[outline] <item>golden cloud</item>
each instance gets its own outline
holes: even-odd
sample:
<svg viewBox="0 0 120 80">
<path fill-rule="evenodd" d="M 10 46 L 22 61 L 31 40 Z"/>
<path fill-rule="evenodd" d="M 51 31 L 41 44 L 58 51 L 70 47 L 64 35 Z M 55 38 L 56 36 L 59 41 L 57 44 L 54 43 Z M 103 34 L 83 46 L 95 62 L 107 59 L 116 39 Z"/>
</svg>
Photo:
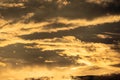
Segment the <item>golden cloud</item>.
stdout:
<svg viewBox="0 0 120 80">
<path fill-rule="evenodd" d="M 80 57 L 75 61 L 75 64 L 79 64 L 78 66 L 73 65 L 69 67 L 65 68 L 62 69 L 63 70 L 65 70 L 64 73 L 61 73 L 61 70 L 54 71 L 55 70 L 52 71 L 45 68 L 36 68 L 36 66 L 32 67 L 25 67 L 21 69 L 15 69 L 17 70 L 9 69 L 5 71 L 7 73 L 1 73 L 1 75 L 0 77 L 4 80 L 6 80 L 6 77 L 9 78 L 18 78 L 22 79 L 20 78 L 33 77 L 38 77 L 39 75 L 36 76 L 36 74 L 41 74 L 42 76 L 43 72 L 43 70 L 46 71 L 47 72 L 44 72 L 45 75 L 47 73 L 49 75 L 54 74 L 55 76 L 62 77 L 55 74 L 57 73 L 60 74 L 74 73 L 75 75 L 82 74 L 80 75 L 93 74 L 99 74 L 99 75 L 103 74 L 116 73 L 120 72 L 120 68 L 111 66 L 111 65 L 120 64 L 120 57 L 119 52 L 118 52 L 111 48 L 111 47 L 115 46 L 113 45 L 101 43 L 88 42 L 84 42 L 78 39 L 74 36 L 64 36 L 61 38 L 56 38 L 58 37 L 48 39 L 44 39 L 28 40 L 23 39 L 20 37 L 19 36 L 25 35 L 29 35 L 35 33 L 47 32 L 47 33 L 62 31 L 74 29 L 80 27 L 87 27 L 92 26 L 109 23 L 120 22 L 120 15 L 109 15 L 107 16 L 99 17 L 95 19 L 91 20 L 81 19 L 68 19 L 61 17 L 53 18 L 48 21 L 37 23 L 32 22 L 27 24 L 23 23 L 21 22 L 23 21 L 17 22 L 19 23 L 5 25 L 4 27 L 0 27 L 0 40 L 0 47 L 4 47 L 9 45 L 19 43 L 26 44 L 30 44 L 34 43 L 37 45 L 31 46 L 24 46 L 27 48 L 34 48 L 42 50 L 43 52 L 46 51 L 50 51 L 61 50 L 56 53 L 60 55 L 65 55 L 69 57 L 71 56 L 75 57 L 76 56 Z M 71 25 L 63 27 L 59 27 L 55 28 L 45 29 L 45 25 L 46 26 L 55 22 L 56 20 L 56 18 L 58 23 L 68 24 L 72 24 Z M 2 26 L 8 22 L 4 20 L 0 20 L 0 23 L 2 23 Z M 105 38 L 110 36 L 104 36 L 100 34 L 99 33 L 98 37 Z M 1 62 L 0 61 L 0 66 L 5 66 L 5 64 Z M 94 67 L 98 69 L 96 69 L 94 71 Z M 85 64 L 81 66 L 80 64 L 81 64 Z M 46 61 L 49 62 L 53 62 L 51 61 Z M 62 68 L 59 67 L 60 70 Z M 42 72 L 39 71 L 41 71 L 42 69 Z"/>
</svg>

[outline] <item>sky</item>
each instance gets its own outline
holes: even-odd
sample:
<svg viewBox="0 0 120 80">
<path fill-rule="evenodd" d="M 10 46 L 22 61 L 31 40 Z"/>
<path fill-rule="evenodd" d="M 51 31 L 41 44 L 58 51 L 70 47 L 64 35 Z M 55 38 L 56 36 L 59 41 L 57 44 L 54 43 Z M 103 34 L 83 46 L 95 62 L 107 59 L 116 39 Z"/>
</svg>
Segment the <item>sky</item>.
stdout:
<svg viewBox="0 0 120 80">
<path fill-rule="evenodd" d="M 116 73 L 120 73 L 120 16 L 119 5 L 120 1 L 114 3 L 114 0 L 110 0 L 110 2 L 106 0 L 67 0 L 48 0 L 43 1 L 39 0 L 33 1 L 35 0 L 28 0 L 28 2 L 10 2 L 3 0 L 0 3 L 0 78 L 3 80 L 23 80 L 30 77 L 50 76 L 54 76 L 56 78 L 53 80 L 62 80 L 63 75 L 64 76 L 68 77 L 72 75 L 78 76 L 85 75 L 102 75 Z"/>
</svg>

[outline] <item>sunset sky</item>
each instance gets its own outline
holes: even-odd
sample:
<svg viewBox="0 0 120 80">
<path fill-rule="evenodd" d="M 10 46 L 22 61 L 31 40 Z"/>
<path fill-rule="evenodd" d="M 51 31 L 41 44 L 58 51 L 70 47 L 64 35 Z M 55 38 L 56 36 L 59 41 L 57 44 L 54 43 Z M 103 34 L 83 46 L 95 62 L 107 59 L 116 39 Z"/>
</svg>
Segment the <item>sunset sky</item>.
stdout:
<svg viewBox="0 0 120 80">
<path fill-rule="evenodd" d="M 116 73 L 120 73 L 120 9 L 119 11 L 120 5 L 120 1 L 116 2 L 113 0 L 55 0 L 25 0 L 17 2 L 8 0 L 0 0 L 0 76 L 1 80 L 23 80 L 30 77 L 50 76 L 54 76 L 56 80 L 62 80 L 62 76 L 66 76 L 68 77 L 72 75 L 78 76 L 83 75 L 100 75 Z"/>
</svg>

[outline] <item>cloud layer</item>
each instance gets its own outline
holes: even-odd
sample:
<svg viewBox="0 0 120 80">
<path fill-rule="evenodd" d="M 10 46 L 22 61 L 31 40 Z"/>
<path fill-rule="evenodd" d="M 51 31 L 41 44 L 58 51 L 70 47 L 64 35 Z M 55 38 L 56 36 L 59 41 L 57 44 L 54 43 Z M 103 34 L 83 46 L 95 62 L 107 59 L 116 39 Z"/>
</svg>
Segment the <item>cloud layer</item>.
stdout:
<svg viewBox="0 0 120 80">
<path fill-rule="evenodd" d="M 49 4 L 40 6 L 41 5 L 36 5 L 40 7 L 39 8 L 34 5 L 29 6 L 25 4 L 14 6 L 10 6 L 5 3 L 0 4 L 0 41 L 0 70 L 1 76 L 0 76 L 3 80 L 10 79 L 22 79 L 28 77 L 51 76 L 57 76 L 55 80 L 59 79 L 60 80 L 62 76 L 66 74 L 67 77 L 71 75 L 99 75 L 115 73 L 120 73 L 120 49 L 120 34 L 119 36 L 120 30 L 119 26 L 120 24 L 120 16 L 119 12 L 111 11 L 105 11 L 106 8 L 102 7 L 98 3 L 100 0 L 96 2 L 95 0 L 80 1 L 80 3 L 77 3 L 77 0 L 73 1 L 69 1 L 63 0 L 64 4 L 59 0 L 58 2 L 59 6 L 57 10 L 55 7 L 57 5 L 53 5 L 52 1 L 49 2 Z M 44 74 L 41 70 L 45 70 Z M 6 70 L 7 74 L 3 72 Z M 56 73 L 60 74 L 62 75 L 56 75 Z M 96 10 L 100 12 L 96 13 Z M 39 73 L 40 75 L 35 76 Z M 67 74 L 72 73 L 74 74 Z"/>
</svg>

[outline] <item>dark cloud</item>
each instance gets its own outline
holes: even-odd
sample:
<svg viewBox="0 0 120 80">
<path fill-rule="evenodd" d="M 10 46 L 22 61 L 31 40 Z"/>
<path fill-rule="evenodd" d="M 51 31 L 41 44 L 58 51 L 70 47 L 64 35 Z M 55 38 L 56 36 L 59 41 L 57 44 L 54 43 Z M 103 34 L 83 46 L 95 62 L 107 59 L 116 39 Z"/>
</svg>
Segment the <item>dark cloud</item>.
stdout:
<svg viewBox="0 0 120 80">
<path fill-rule="evenodd" d="M 45 26 L 44 29 L 50 29 L 55 28 L 53 29 L 57 28 L 55 29 L 60 28 L 64 27 L 62 28 L 71 26 L 71 24 L 68 24 L 60 23 L 56 21 L 56 22 L 53 23 Z"/>
<path fill-rule="evenodd" d="M 14 19 L 13 20 L 17 18 L 21 18 L 24 14 L 25 15 L 31 11 L 30 9 L 26 8 L 17 7 L 13 7 L 3 8 L 5 7 L 1 8 L 0 6 L 0 15 L 3 16 L 4 19 L 12 19 L 10 20 Z"/>
<path fill-rule="evenodd" d="M 26 66 L 30 65 L 29 66 L 35 65 L 39 65 L 43 66 L 41 65 L 45 66 L 46 65 L 48 67 L 63 66 L 74 65 L 76 64 L 75 60 L 79 58 L 70 56 L 69 57 L 66 55 L 60 55 L 56 52 L 58 52 L 61 50 L 56 51 L 58 50 L 52 51 L 42 51 L 39 49 L 29 49 L 24 47 L 27 46 L 34 46 L 35 44 L 12 44 L 14 45 L 10 45 L 5 47 L 1 47 L 0 50 L 1 61 L 12 65 L 13 67 L 18 66 L 18 67 L 22 66 Z"/>
<path fill-rule="evenodd" d="M 120 4 L 119 0 L 117 2 L 115 1 L 111 1 L 113 2 L 106 4 L 109 6 L 104 7 L 100 5 L 92 3 L 89 3 L 85 1 L 87 0 L 82 1 L 84 0 L 77 0 L 73 1 L 69 0 L 67 1 L 70 1 L 70 4 L 67 5 L 62 7 L 60 10 L 59 8 L 56 0 L 51 1 L 51 2 L 36 0 L 29 0 L 28 2 L 24 2 L 23 5 L 25 6 L 21 7 L 0 7 L 0 13 L 2 17 L 3 15 L 4 19 L 12 19 L 17 18 L 19 19 L 18 22 L 22 16 L 24 16 L 28 13 L 34 13 L 34 15 L 28 19 L 24 21 L 26 22 L 33 21 L 38 22 L 46 20 L 50 18 L 59 17 L 64 17 L 72 19 L 81 18 L 89 19 L 93 19 L 97 17 L 104 16 L 110 14 L 119 14 L 119 7 L 120 9 L 119 2 Z"/>
<path fill-rule="evenodd" d="M 82 80 L 80 79 L 85 80 L 119 80 L 120 78 L 120 76 L 119 78 L 120 74 L 112 74 L 110 75 L 102 75 L 96 76 L 98 75 L 92 75 L 80 76 L 72 76 L 72 79 L 78 80 Z"/>
<path fill-rule="evenodd" d="M 65 17 L 74 19 L 75 18 L 80 18 L 93 19 L 97 17 L 98 17 L 110 14 L 119 14 L 120 13 L 119 9 L 120 9 L 119 3 L 120 5 L 120 1 L 113 1 L 109 3 L 106 2 L 107 7 L 106 5 L 106 7 L 101 4 L 102 5 L 92 3 L 88 3 L 84 0 L 85 1 L 81 0 L 74 0 L 76 1 L 67 0 L 71 2 L 70 4 L 64 7 L 63 8 L 60 13 L 62 14 L 59 16 L 64 16 Z"/>
<path fill-rule="evenodd" d="M 119 68 L 120 66 L 120 64 L 114 64 L 116 65 L 112 65 L 110 66 L 117 67 Z"/>
<path fill-rule="evenodd" d="M 101 7 L 105 8 L 105 10 L 109 11 L 111 13 L 120 13 L 120 9 L 119 11 L 120 7 L 120 0 L 99 0 L 98 3 L 98 5 L 103 6 Z M 93 0 L 93 3 L 97 3 L 97 1 L 95 0 Z M 89 1 L 91 0 L 87 0 Z M 92 0 L 91 1 L 92 3 Z"/>
<path fill-rule="evenodd" d="M 109 23 L 98 25 L 91 27 L 93 26 L 89 27 L 80 27 L 75 29 L 63 31 L 53 32 L 48 33 L 50 32 L 45 32 L 35 33 L 27 35 L 22 35 L 21 38 L 28 40 L 42 39 L 57 38 L 55 37 L 60 38 L 64 36 L 74 36 L 83 41 L 90 42 L 99 42 L 108 44 L 112 44 L 112 43 L 116 44 L 118 40 L 119 42 L 120 38 L 120 34 L 119 36 L 120 30 L 119 25 L 120 25 L 119 21 L 118 23 Z M 97 36 L 98 35 L 100 34 L 107 35 L 111 37 L 109 38 L 110 37 L 104 38 L 104 39 Z M 54 23 L 53 26 L 55 25 Z"/>
</svg>

